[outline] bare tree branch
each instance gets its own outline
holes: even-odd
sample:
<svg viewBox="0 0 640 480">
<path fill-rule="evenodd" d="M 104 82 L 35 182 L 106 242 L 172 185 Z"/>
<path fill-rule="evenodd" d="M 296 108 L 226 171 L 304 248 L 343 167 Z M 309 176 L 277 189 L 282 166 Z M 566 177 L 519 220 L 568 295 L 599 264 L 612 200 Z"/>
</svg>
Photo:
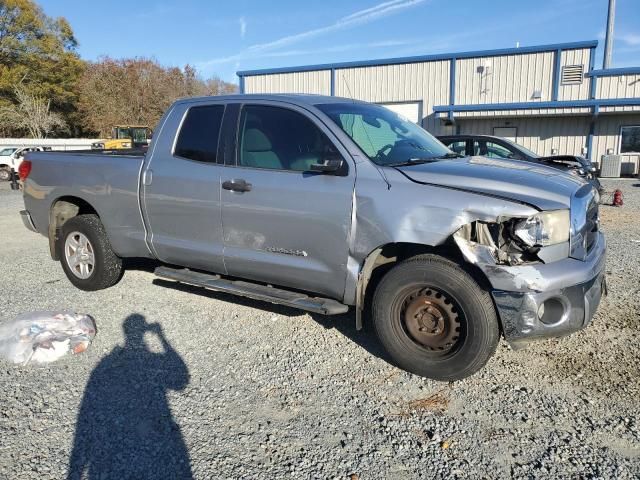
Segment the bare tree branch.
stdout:
<svg viewBox="0 0 640 480">
<path fill-rule="evenodd" d="M 41 139 L 45 138 L 54 131 L 64 130 L 66 125 L 62 117 L 59 113 L 51 111 L 51 99 L 46 99 L 29 93 L 21 86 L 16 86 L 14 90 L 17 103 L 13 105 L 3 107 L 0 111 L 0 123 L 3 129 L 9 129 L 22 130 L 28 133 L 29 137 Z"/>
</svg>

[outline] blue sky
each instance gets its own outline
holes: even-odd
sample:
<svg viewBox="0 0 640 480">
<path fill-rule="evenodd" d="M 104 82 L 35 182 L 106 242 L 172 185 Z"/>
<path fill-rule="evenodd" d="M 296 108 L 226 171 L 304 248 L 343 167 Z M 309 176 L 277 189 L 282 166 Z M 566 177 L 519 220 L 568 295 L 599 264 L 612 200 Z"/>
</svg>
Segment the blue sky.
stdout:
<svg viewBox="0 0 640 480">
<path fill-rule="evenodd" d="M 161 64 L 176 66 L 195 65 L 204 76 L 216 75 L 228 81 L 238 81 L 234 73 L 239 70 L 487 49 L 534 45 L 596 39 L 600 40 L 596 67 L 601 67 L 608 0 L 350 0 L 326 0 L 318 1 L 282 0 L 260 1 L 153 0 L 93 2 L 78 0 L 39 0 L 47 15 L 67 17 L 80 43 L 79 52 L 83 58 L 91 60 L 103 55 L 117 57 L 154 56 Z M 618 0 L 613 62 L 614 67 L 640 66 L 640 0 Z"/>
</svg>

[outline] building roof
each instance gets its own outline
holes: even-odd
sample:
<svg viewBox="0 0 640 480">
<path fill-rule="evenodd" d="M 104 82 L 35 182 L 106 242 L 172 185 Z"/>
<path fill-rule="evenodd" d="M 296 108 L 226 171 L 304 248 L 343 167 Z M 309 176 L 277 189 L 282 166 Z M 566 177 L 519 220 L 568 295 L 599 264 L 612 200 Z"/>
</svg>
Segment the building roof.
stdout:
<svg viewBox="0 0 640 480">
<path fill-rule="evenodd" d="M 382 59 L 357 61 L 276 68 L 238 71 L 237 75 L 241 77 L 282 73 L 291 73 L 344 68 L 351 68 L 403 64 L 432 61 L 471 58 L 480 58 L 494 56 L 514 55 L 591 48 L 596 48 L 598 44 L 597 40 L 583 41 L 512 48 L 461 52 Z"/>
</svg>

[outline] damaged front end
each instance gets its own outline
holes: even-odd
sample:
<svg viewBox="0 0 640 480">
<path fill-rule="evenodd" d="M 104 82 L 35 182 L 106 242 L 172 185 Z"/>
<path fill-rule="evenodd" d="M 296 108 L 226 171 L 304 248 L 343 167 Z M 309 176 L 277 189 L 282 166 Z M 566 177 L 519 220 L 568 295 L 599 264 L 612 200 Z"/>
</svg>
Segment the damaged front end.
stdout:
<svg viewBox="0 0 640 480">
<path fill-rule="evenodd" d="M 498 218 L 495 222 L 475 221 L 460 228 L 454 235 L 454 240 L 467 260 L 473 263 L 483 262 L 488 264 L 505 265 L 518 265 L 542 262 L 547 263 L 565 258 L 569 255 L 570 227 L 570 217 L 569 210 L 556 210 L 552 211 L 540 212 L 525 218 Z"/>
<path fill-rule="evenodd" d="M 453 237 L 456 244 L 467 261 L 473 264 L 504 265 L 518 265 L 540 261 L 535 254 L 540 250 L 536 247 L 528 247 L 513 235 L 513 220 L 492 223 L 479 221 L 465 225 L 456 232 Z"/>
<path fill-rule="evenodd" d="M 463 226 L 456 231 L 453 238 L 464 258 L 483 272 L 493 287 L 492 294 L 502 325 L 505 338 L 515 348 L 520 347 L 534 339 L 562 336 L 584 328 L 590 321 L 598 305 L 604 286 L 605 241 L 601 233 L 596 233 L 596 240 L 584 260 L 571 258 L 572 224 L 569 209 L 547 212 L 541 212 L 527 218 L 498 218 L 494 221 L 474 221 Z"/>
</svg>

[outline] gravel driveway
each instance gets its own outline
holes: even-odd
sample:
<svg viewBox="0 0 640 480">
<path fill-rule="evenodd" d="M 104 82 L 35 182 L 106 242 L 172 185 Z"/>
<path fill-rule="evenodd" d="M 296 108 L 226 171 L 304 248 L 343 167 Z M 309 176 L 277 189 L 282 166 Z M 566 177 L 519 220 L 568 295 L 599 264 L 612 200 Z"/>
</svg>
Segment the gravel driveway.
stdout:
<svg viewBox="0 0 640 480">
<path fill-rule="evenodd" d="M 640 478 L 640 310 L 640 180 L 603 181 L 606 190 L 621 187 L 626 195 L 624 208 L 603 207 L 600 214 L 609 240 L 608 279 L 610 291 L 589 329 L 564 339 L 543 341 L 516 353 L 503 342 L 485 369 L 471 378 L 448 386 L 403 372 L 388 363 L 371 331 L 355 332 L 353 314 L 325 318 L 278 306 L 157 281 L 143 264 L 126 273 L 121 283 L 110 289 L 90 294 L 74 289 L 48 254 L 47 239 L 26 230 L 20 222 L 21 196 L 0 185 L 0 284 L 2 295 L 0 319 L 5 320 L 31 310 L 70 309 L 94 315 L 99 332 L 88 351 L 44 367 L 21 367 L 0 363 L 0 478 L 58 479 L 86 468 L 89 478 L 322 478 L 370 479 L 435 478 Z"/>
</svg>

